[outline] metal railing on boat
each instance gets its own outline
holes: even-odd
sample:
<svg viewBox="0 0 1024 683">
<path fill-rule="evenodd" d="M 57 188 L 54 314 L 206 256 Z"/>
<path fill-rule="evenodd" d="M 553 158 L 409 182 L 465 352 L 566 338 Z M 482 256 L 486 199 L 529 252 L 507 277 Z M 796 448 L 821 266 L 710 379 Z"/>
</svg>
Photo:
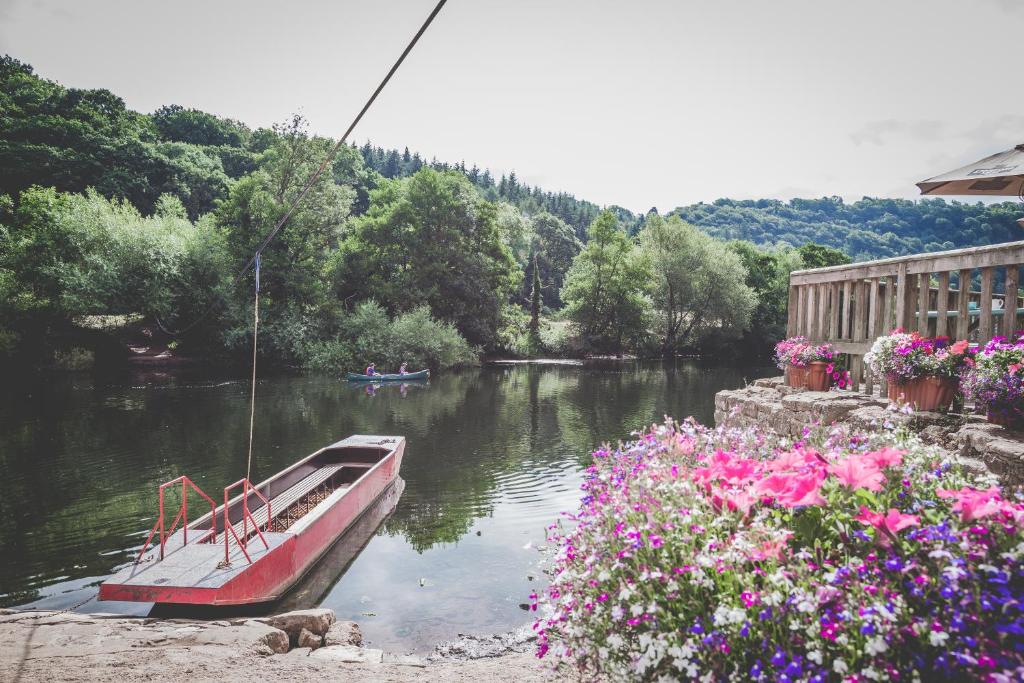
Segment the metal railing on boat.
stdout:
<svg viewBox="0 0 1024 683">
<path fill-rule="evenodd" d="M 160 485 L 159 490 L 159 505 L 158 518 L 147 538 L 135 561 L 136 565 L 140 562 L 158 529 L 160 533 L 160 559 L 163 559 L 167 539 L 172 535 L 179 521 L 183 521 L 183 546 L 188 544 L 188 493 L 190 488 L 194 490 L 211 505 L 211 520 L 215 520 L 216 506 L 213 500 L 190 479 L 184 475 Z M 182 500 L 178 512 L 173 521 L 170 530 L 165 533 L 164 526 L 164 495 L 166 489 L 179 483 L 182 487 Z M 212 542 L 216 543 L 216 528 L 214 523 L 209 530 L 202 530 L 206 533 L 199 540 L 204 540 L 212 534 Z"/>
<path fill-rule="evenodd" d="M 224 510 L 223 517 L 225 532 L 225 564 L 230 564 L 230 535 L 234 537 L 239 548 L 247 560 L 251 564 L 252 560 L 247 551 L 248 535 L 248 522 L 252 522 L 256 533 L 269 551 L 269 545 L 259 528 L 259 526 L 248 508 L 249 494 L 252 493 L 265 504 L 267 525 L 272 518 L 271 502 L 256 489 L 246 477 L 224 488 Z M 235 527 L 230 522 L 228 513 L 229 507 L 230 491 L 240 486 L 243 488 L 242 499 L 242 516 L 243 532 L 240 538 Z"/>
</svg>

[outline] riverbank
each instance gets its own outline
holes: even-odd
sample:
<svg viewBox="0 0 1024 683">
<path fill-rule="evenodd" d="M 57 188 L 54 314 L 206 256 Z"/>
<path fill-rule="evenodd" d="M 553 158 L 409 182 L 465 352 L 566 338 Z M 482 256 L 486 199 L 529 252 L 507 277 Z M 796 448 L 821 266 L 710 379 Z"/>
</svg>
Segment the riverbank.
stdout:
<svg viewBox="0 0 1024 683">
<path fill-rule="evenodd" d="M 402 683 L 408 681 L 467 682 L 480 680 L 514 683 L 551 680 L 532 653 L 534 636 L 528 628 L 500 636 L 466 637 L 438 645 L 432 654 L 420 658 L 363 646 L 362 635 L 356 623 L 336 621 L 332 610 L 321 609 L 292 612 L 264 618 L 215 621 L 132 619 L 66 612 L 34 612 L 3 610 L 0 617 L 0 681 L 121 681 L 126 680 L 195 681 L 256 680 L 299 681 L 332 679 Z"/>
</svg>

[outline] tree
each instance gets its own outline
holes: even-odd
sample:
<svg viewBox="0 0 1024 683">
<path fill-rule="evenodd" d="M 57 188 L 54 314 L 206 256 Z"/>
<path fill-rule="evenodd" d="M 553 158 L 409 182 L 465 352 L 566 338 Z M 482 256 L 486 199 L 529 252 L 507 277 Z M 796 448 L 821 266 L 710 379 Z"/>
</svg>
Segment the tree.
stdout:
<svg viewBox="0 0 1024 683">
<path fill-rule="evenodd" d="M 538 267 L 540 272 L 543 302 L 550 308 L 554 309 L 562 307 L 560 295 L 566 275 L 575 257 L 583 247 L 572 228 L 562 220 L 548 212 L 542 212 L 532 217 L 533 237 L 532 249 L 536 257 L 533 263 L 529 264 L 529 268 Z M 528 281 L 532 281 L 532 273 L 528 273 Z"/>
<path fill-rule="evenodd" d="M 354 232 L 346 241 L 333 269 L 336 296 L 341 300 L 374 298 L 392 312 L 403 312 L 427 304 L 434 317 L 453 323 L 463 336 L 473 344 L 493 347 L 504 310 L 522 275 L 498 227 L 497 206 L 481 198 L 463 175 L 454 171 L 441 172 L 425 167 L 409 178 L 384 182 L 371 192 L 368 212 L 355 223 Z"/>
<path fill-rule="evenodd" d="M 351 188 L 337 185 L 326 172 L 318 180 L 278 234 L 262 252 L 261 301 L 266 322 L 259 330 L 264 353 L 283 360 L 296 361 L 303 355 L 304 345 L 331 321 L 328 283 L 324 274 L 342 240 L 355 193 Z M 239 267 L 249 261 L 264 238 L 294 201 L 332 145 L 332 140 L 308 136 L 304 119 L 295 115 L 289 122 L 275 127 L 277 142 L 263 154 L 260 169 L 232 185 L 230 195 L 216 211 L 217 221 L 225 230 L 234 262 Z M 237 293 L 235 323 L 227 333 L 230 345 L 246 345 L 252 322 L 247 308 L 252 286 L 250 281 Z"/>
<path fill-rule="evenodd" d="M 803 263 L 803 267 L 808 269 L 828 267 L 847 264 L 851 263 L 851 259 L 846 254 L 839 250 L 822 245 L 809 242 L 796 249 Z"/>
<path fill-rule="evenodd" d="M 791 271 L 801 268 L 802 264 L 799 254 L 794 249 L 761 249 L 746 241 L 733 241 L 727 245 L 741 260 L 747 273 L 746 284 L 755 292 L 757 303 L 751 315 L 750 326 L 730 348 L 734 354 L 753 359 L 767 357 L 775 343 L 786 335 L 789 276 Z"/>
<path fill-rule="evenodd" d="M 186 109 L 178 105 L 168 105 L 157 109 L 151 117 L 163 140 L 206 146 L 218 146 L 245 147 L 251 136 L 251 131 L 243 124 L 237 121 L 221 118 L 209 113 L 194 109 Z"/>
<path fill-rule="evenodd" d="M 539 353 L 541 347 L 540 330 L 541 296 L 541 287 L 540 272 L 537 263 L 537 257 L 535 253 L 533 260 L 533 286 L 531 296 L 531 314 L 529 326 L 528 347 L 528 352 L 531 356 Z"/>
<path fill-rule="evenodd" d="M 726 248 L 725 244 L 704 234 L 675 216 L 665 219 L 656 214 L 649 214 L 639 238 L 641 251 L 650 262 L 654 280 L 652 295 L 656 316 L 655 326 L 663 355 L 672 356 L 685 347 L 694 345 L 710 335 L 723 339 L 739 336 L 748 325 L 756 300 L 755 294 L 745 283 L 747 273 L 738 256 Z"/>
<path fill-rule="evenodd" d="M 614 213 L 605 210 L 591 224 L 588 231 L 589 242 L 575 258 L 566 276 L 566 281 L 561 295 L 566 304 L 565 312 L 581 336 L 585 346 L 597 351 L 621 353 L 629 346 L 634 347 L 644 336 L 651 304 L 647 294 L 650 278 L 649 268 L 624 231 L 620 228 Z"/>
</svg>

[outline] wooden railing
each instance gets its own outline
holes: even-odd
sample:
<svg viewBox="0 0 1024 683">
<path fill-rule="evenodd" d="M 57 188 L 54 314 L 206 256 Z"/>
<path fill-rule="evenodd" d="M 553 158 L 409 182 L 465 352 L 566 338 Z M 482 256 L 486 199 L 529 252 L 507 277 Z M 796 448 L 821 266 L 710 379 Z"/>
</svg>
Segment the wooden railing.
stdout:
<svg viewBox="0 0 1024 683">
<path fill-rule="evenodd" d="M 815 342 L 830 342 L 842 353 L 848 354 L 852 385 L 871 393 L 875 385 L 864 367 L 863 358 L 875 338 L 898 327 L 930 336 L 946 336 L 984 343 L 996 335 L 1005 335 L 1018 329 L 1018 320 L 1024 318 L 1024 301 L 1019 294 L 1020 268 L 1024 261 L 1024 241 L 998 245 L 925 254 L 793 272 L 790 277 L 787 336 L 802 335 Z M 1017 294 L 1008 300 L 1007 293 Z"/>
</svg>

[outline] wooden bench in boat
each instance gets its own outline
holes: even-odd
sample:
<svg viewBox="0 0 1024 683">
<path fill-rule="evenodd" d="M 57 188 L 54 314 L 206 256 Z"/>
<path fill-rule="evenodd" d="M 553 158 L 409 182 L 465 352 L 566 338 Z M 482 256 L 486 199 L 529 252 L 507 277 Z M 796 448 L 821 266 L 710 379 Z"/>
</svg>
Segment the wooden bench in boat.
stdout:
<svg viewBox="0 0 1024 683">
<path fill-rule="evenodd" d="M 271 499 L 269 508 L 276 518 L 297 502 L 323 484 L 328 483 L 333 476 L 345 468 L 356 468 L 369 469 L 374 463 L 344 462 L 322 466 L 281 493 Z M 248 536 L 255 533 L 254 522 L 256 528 L 264 528 L 270 520 L 268 518 L 268 506 L 262 504 L 257 510 L 250 510 L 251 519 L 247 521 L 242 519 L 232 525 L 238 537 L 243 539 L 243 532 Z M 338 490 L 347 488 L 348 484 L 334 488 Z"/>
</svg>

